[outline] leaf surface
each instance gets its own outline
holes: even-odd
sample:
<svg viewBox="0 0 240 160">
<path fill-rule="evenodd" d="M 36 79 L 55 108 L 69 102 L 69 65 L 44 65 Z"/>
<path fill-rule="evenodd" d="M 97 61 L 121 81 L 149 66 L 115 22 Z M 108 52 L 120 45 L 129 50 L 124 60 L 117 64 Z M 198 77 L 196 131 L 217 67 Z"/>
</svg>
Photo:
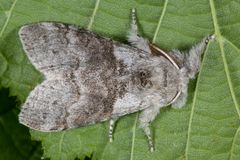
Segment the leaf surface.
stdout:
<svg viewBox="0 0 240 160">
<path fill-rule="evenodd" d="M 11 97 L 7 97 L 9 93 L 7 89 L 2 88 L 1 90 L 0 88 L 0 160 L 36 160 L 40 159 L 42 152 L 39 143 L 33 142 L 31 142 L 31 140 L 30 135 L 28 130 L 25 126 L 19 125 L 19 124 L 17 120 L 18 109 L 15 108 L 15 98 Z"/>
<path fill-rule="evenodd" d="M 167 107 L 161 110 L 161 113 L 152 124 L 156 149 L 153 154 L 148 151 L 147 141 L 137 123 L 138 113 L 123 117 L 118 121 L 114 135 L 114 143 L 108 143 L 108 122 L 91 126 L 58 133 L 44 133 L 33 131 L 31 133 L 33 138 L 42 142 L 45 157 L 49 157 L 54 160 L 65 159 L 83 158 L 87 156 L 93 159 L 127 159 L 131 160 L 150 159 L 169 160 L 173 159 L 197 160 L 208 159 L 235 160 L 240 159 L 240 87 L 240 4 L 240 0 L 180 0 L 176 1 L 170 0 L 151 0 L 147 1 L 141 0 L 124 0 L 120 1 L 102 0 L 73 0 L 69 1 L 61 0 L 56 1 L 50 0 L 1 0 L 0 6 L 0 86 L 9 87 L 11 94 L 15 96 L 22 102 L 24 101 L 31 90 L 42 81 L 42 75 L 33 68 L 22 49 L 17 32 L 20 26 L 29 23 L 44 21 L 56 21 L 78 25 L 119 41 L 125 42 L 130 20 L 130 8 L 136 8 L 141 31 L 150 41 L 157 44 L 163 49 L 167 51 L 174 48 L 188 49 L 207 35 L 214 33 L 217 37 L 215 42 L 211 42 L 204 53 L 202 65 L 197 79 L 190 83 L 188 102 L 183 109 L 177 110 Z"/>
</svg>

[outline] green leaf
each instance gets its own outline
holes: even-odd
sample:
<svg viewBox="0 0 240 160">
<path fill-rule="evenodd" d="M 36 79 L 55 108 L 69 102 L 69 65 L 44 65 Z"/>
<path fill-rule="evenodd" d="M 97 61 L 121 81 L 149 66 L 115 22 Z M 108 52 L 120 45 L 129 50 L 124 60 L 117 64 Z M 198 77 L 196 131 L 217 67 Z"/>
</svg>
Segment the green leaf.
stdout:
<svg viewBox="0 0 240 160">
<path fill-rule="evenodd" d="M 63 159 L 73 159 L 77 157 L 82 159 L 86 156 L 96 159 L 128 159 L 132 160 L 143 159 L 161 159 L 165 160 L 176 159 L 197 160 L 208 159 L 235 160 L 240 159 L 240 109 L 239 105 L 240 97 L 240 16 L 240 0 L 180 0 L 176 1 L 170 0 L 151 0 L 147 1 L 141 0 L 124 0 L 120 1 L 106 0 L 60 0 L 56 1 L 52 0 L 0 0 L 0 86 L 9 87 L 11 93 L 23 102 L 29 93 L 42 79 L 42 75 L 32 67 L 21 47 L 17 33 L 19 27 L 25 24 L 42 21 L 57 21 L 74 24 L 87 28 L 105 36 L 121 41 L 126 41 L 126 36 L 129 26 L 130 8 L 136 8 L 139 22 L 142 32 L 150 41 L 157 44 L 163 49 L 167 51 L 173 48 L 187 49 L 207 35 L 215 33 L 217 38 L 215 42 L 210 43 L 203 57 L 203 62 L 197 80 L 190 83 L 189 95 L 187 104 L 183 109 L 175 110 L 169 107 L 162 109 L 160 114 L 152 124 L 156 149 L 155 153 L 149 153 L 147 141 L 137 123 L 138 113 L 126 116 L 120 119 L 115 130 L 113 143 L 108 143 L 108 122 L 91 126 L 58 133 L 43 133 L 35 131 L 31 132 L 33 138 L 41 141 L 44 151 L 44 157 L 49 157 L 54 160 Z"/>
<path fill-rule="evenodd" d="M 7 68 L 7 61 L 6 60 L 0 52 L 0 76 L 4 73 Z"/>
<path fill-rule="evenodd" d="M 9 93 L 7 89 L 1 89 L 0 92 L 0 156 L 0 160 L 35 160 L 40 159 L 41 155 L 41 149 L 39 144 L 35 142 L 31 142 L 30 136 L 27 128 L 23 126 L 18 123 L 17 118 L 18 111 L 15 107 L 15 99 L 11 97 L 12 98 L 8 98 L 8 93 Z"/>
</svg>

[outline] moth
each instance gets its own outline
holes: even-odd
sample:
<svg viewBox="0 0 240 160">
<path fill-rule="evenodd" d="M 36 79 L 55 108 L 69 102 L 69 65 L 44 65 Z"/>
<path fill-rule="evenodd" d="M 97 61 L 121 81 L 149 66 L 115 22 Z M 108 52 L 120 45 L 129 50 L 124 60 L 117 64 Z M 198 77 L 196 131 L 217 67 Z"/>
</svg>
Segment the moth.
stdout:
<svg viewBox="0 0 240 160">
<path fill-rule="evenodd" d="M 119 117 L 136 112 L 141 111 L 139 118 L 139 123 L 148 139 L 150 150 L 154 150 L 152 135 L 149 125 L 155 118 L 162 107 L 172 104 L 177 108 L 181 108 L 185 104 L 187 97 L 188 80 L 194 78 L 199 69 L 201 62 L 201 56 L 207 44 L 215 36 L 209 36 L 205 38 L 198 44 L 192 47 L 188 53 L 184 54 L 178 50 L 174 50 L 165 52 L 138 34 L 138 28 L 136 20 L 136 10 L 132 9 L 130 30 L 127 39 L 131 45 L 120 43 L 109 38 L 102 37 L 88 30 L 72 25 L 54 22 L 43 22 L 25 25 L 20 28 L 19 33 L 20 39 L 27 56 L 36 69 L 40 71 L 44 76 L 45 80 L 34 88 L 30 93 L 22 107 L 19 117 L 19 122 L 33 129 L 45 132 L 51 132 L 77 128 L 105 121 L 110 119 L 109 136 L 110 143 L 113 139 L 113 132 L 114 124 Z"/>
</svg>

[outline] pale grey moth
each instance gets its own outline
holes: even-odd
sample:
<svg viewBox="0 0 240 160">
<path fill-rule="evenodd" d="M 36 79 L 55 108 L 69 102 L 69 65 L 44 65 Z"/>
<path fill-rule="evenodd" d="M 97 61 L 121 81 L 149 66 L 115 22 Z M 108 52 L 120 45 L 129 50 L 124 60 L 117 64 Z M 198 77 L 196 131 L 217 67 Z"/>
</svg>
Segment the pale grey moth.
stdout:
<svg viewBox="0 0 240 160">
<path fill-rule="evenodd" d="M 34 88 L 34 90 L 30 93 L 22 107 L 19 117 L 19 122 L 33 129 L 45 132 L 61 131 L 63 130 L 85 126 L 99 122 L 110 120 L 109 137 L 111 142 L 115 120 L 124 115 L 140 111 L 139 122 L 145 133 L 148 139 L 150 150 L 154 150 L 151 133 L 149 126 L 158 114 L 160 109 L 165 106 L 172 104 L 176 107 L 180 108 L 185 104 L 187 96 L 187 88 L 189 80 L 195 76 L 199 69 L 201 62 L 201 56 L 210 39 L 215 38 L 212 36 L 205 37 L 201 42 L 190 49 L 189 53 L 185 54 L 177 50 L 173 50 L 167 53 L 155 46 L 139 35 L 136 20 L 135 10 L 133 8 L 132 13 L 132 21 L 128 38 L 131 46 L 117 42 L 111 39 L 102 37 L 88 30 L 71 25 L 53 22 L 44 22 L 25 25 L 19 30 L 19 34 L 24 50 L 32 64 L 45 76 L 45 80 Z"/>
</svg>

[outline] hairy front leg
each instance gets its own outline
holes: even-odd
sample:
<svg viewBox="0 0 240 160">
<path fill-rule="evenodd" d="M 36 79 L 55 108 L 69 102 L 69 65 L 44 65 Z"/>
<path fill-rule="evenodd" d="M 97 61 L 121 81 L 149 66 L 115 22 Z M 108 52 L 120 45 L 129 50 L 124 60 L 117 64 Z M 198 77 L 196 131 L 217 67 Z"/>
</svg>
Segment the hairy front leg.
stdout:
<svg viewBox="0 0 240 160">
<path fill-rule="evenodd" d="M 140 35 L 138 29 L 136 13 L 136 11 L 134 7 L 131 11 L 131 24 L 129 32 L 127 37 L 129 42 L 130 42 L 130 44 L 137 48 L 141 49 L 141 50 L 145 51 L 150 54 L 151 52 L 150 47 L 149 49 L 149 44 L 148 40 L 144 38 L 141 36 Z"/>
<path fill-rule="evenodd" d="M 153 106 L 146 109 L 142 111 L 139 117 L 140 127 L 143 129 L 144 133 L 146 136 L 147 137 L 150 150 L 152 153 L 154 150 L 154 146 L 152 133 L 150 127 L 150 123 L 155 119 L 159 112 L 161 107 L 163 107 L 163 105 L 158 105 L 160 106 Z"/>
</svg>

